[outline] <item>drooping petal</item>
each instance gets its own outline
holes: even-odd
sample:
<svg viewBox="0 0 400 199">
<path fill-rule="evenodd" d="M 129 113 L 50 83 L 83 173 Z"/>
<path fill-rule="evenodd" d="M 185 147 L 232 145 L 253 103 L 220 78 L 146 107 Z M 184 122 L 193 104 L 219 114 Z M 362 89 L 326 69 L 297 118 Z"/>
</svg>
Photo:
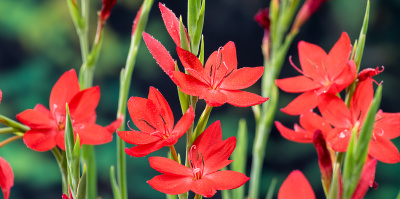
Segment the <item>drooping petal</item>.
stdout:
<svg viewBox="0 0 400 199">
<path fill-rule="evenodd" d="M 277 79 L 275 82 L 277 86 L 281 89 L 286 92 L 293 93 L 298 93 L 313 90 L 318 88 L 322 86 L 317 82 L 307 77 L 302 75 L 303 76 L 298 76 L 281 79 Z"/>
<path fill-rule="evenodd" d="M 160 172 L 164 174 L 174 175 L 183 176 L 193 177 L 192 170 L 189 168 L 181 164 L 180 164 L 173 160 L 168 158 L 162 157 L 158 157 L 154 156 L 149 158 L 149 162 L 151 167 L 159 172 Z"/>
<path fill-rule="evenodd" d="M 336 128 L 331 131 L 328 134 L 326 139 L 328 143 L 332 148 L 334 150 L 340 152 L 344 152 L 347 150 L 348 144 L 350 140 L 351 136 L 351 132 L 349 129 L 345 128 Z"/>
<path fill-rule="evenodd" d="M 305 114 L 301 114 L 300 117 L 299 121 L 301 126 L 305 129 L 310 132 L 314 132 L 320 129 L 324 137 L 326 137 L 327 133 L 332 130 L 332 128 L 326 120 L 317 114 L 313 112 L 306 112 Z"/>
<path fill-rule="evenodd" d="M 175 69 L 175 62 L 169 53 L 163 45 L 157 40 L 150 35 L 145 32 L 143 32 L 143 38 L 145 42 L 147 47 L 159 66 L 160 66 L 165 73 L 168 74 L 168 71 L 174 71 Z"/>
<path fill-rule="evenodd" d="M 326 60 L 327 56 L 326 52 L 320 47 L 314 44 L 309 43 L 302 41 L 300 41 L 298 45 L 299 56 L 301 67 L 305 76 L 309 77 L 315 81 L 318 82 L 322 82 L 324 77 L 326 73 L 324 66 L 324 61 Z"/>
<path fill-rule="evenodd" d="M 231 171 L 227 170 L 225 171 L 218 171 L 205 176 L 203 177 L 212 181 L 212 187 L 217 190 L 228 190 L 237 188 L 241 186 L 249 180 L 251 179 L 244 174 L 235 171 Z"/>
<path fill-rule="evenodd" d="M 350 57 L 351 52 L 352 48 L 351 46 L 350 39 L 346 32 L 343 32 L 340 38 L 339 39 L 332 48 L 329 53 L 326 59 L 325 65 L 327 72 L 331 78 L 333 78 L 337 77 L 344 68 Z"/>
<path fill-rule="evenodd" d="M 32 129 L 26 132 L 25 133 L 23 139 L 24 143 L 26 144 L 28 148 L 38 151 L 47 151 L 55 147 L 56 145 L 56 141 L 57 131 L 52 129 Z"/>
<path fill-rule="evenodd" d="M 350 111 L 343 101 L 338 97 L 333 95 L 325 94 L 323 94 L 319 96 L 318 101 L 318 107 L 320 111 L 322 116 L 331 124 L 337 128 L 348 128 L 352 126 L 353 122 Z"/>
<path fill-rule="evenodd" d="M 220 86 L 221 89 L 232 90 L 237 90 L 247 88 L 254 84 L 256 82 L 260 79 L 263 73 L 264 69 L 265 68 L 261 66 L 259 67 L 246 67 L 235 70 L 226 76 L 224 80 L 222 82 Z"/>
<path fill-rule="evenodd" d="M 130 144 L 140 145 L 144 144 L 148 144 L 161 140 L 161 138 L 157 136 L 150 135 L 150 134 L 137 131 L 117 131 L 117 133 L 120 137 L 121 139 Z"/>
<path fill-rule="evenodd" d="M 179 138 L 184 135 L 189 128 L 193 122 L 195 117 L 194 112 L 192 106 L 189 107 L 189 108 L 182 117 L 177 123 L 174 128 L 172 132 L 172 135 L 176 137 L 177 140 Z"/>
<path fill-rule="evenodd" d="M 148 144 L 140 145 L 130 148 L 125 148 L 125 153 L 131 156 L 136 157 L 143 157 L 151 153 L 160 149 L 165 146 L 164 144 L 163 146 L 162 141 L 158 141 L 160 142 L 156 142 Z"/>
<path fill-rule="evenodd" d="M 213 106 L 214 107 L 220 106 L 227 102 L 228 98 L 228 96 L 223 92 L 221 90 L 207 89 L 199 97 L 200 99 L 204 99 L 209 106 Z"/>
<path fill-rule="evenodd" d="M 278 193 L 278 199 L 315 199 L 315 195 L 313 190 L 310 184 L 302 172 L 298 170 L 293 170 L 285 180 L 281 186 Z"/>
<path fill-rule="evenodd" d="M 195 96 L 199 96 L 206 90 L 210 88 L 210 86 L 202 82 L 191 76 L 177 71 L 174 71 L 169 74 L 174 83 L 179 87 L 181 91 L 189 95 Z"/>
<path fill-rule="evenodd" d="M 71 100 L 69 104 L 71 118 L 73 118 L 75 122 L 82 122 L 86 121 L 90 118 L 95 114 L 95 110 L 98 104 L 100 97 L 100 90 L 98 86 L 95 86 L 81 91 L 76 94 Z"/>
<path fill-rule="evenodd" d="M 356 88 L 351 101 L 351 106 L 350 106 L 353 117 L 354 118 L 362 122 L 369 109 L 372 102 L 373 98 L 374 91 L 373 90 L 372 79 L 370 78 L 366 80 L 359 83 Z"/>
<path fill-rule="evenodd" d="M 282 125 L 280 122 L 276 121 L 275 120 L 275 125 L 280 133 L 283 137 L 294 142 L 305 143 L 311 143 L 312 141 L 313 136 L 313 132 L 305 130 L 295 124 L 295 126 L 297 126 L 296 131 L 290 129 Z"/>
<path fill-rule="evenodd" d="M 163 193 L 174 195 L 182 194 L 183 193 L 187 192 L 191 189 L 193 182 L 192 177 L 182 176 L 172 175 L 162 174 L 164 175 L 160 175 L 156 176 L 147 182 L 152 188 Z"/>
<path fill-rule="evenodd" d="M 377 161 L 376 159 L 372 159 L 368 161 L 364 165 L 359 182 L 351 198 L 352 199 L 360 199 L 364 198 L 365 195 L 370 187 L 372 187 L 373 183 L 374 183 L 375 173 L 376 169 Z"/>
<path fill-rule="evenodd" d="M 99 125 L 92 123 L 82 123 L 80 124 L 74 124 L 74 130 L 78 135 L 79 133 L 80 141 L 82 144 L 93 145 L 97 145 L 107 143 L 111 141 L 112 141 L 113 135 L 110 133 L 103 127 Z"/>
<path fill-rule="evenodd" d="M 164 23 L 169 34 L 174 41 L 176 45 L 180 47 L 181 46 L 180 37 L 180 23 L 178 19 L 174 13 L 164 5 L 161 3 L 159 3 L 159 8 L 161 12 Z M 184 28 L 185 33 L 188 38 L 186 28 Z"/>
<path fill-rule="evenodd" d="M 48 115 L 42 112 L 35 110 L 31 109 L 27 109 L 21 113 L 17 114 L 16 119 L 17 117 L 17 120 L 26 125 L 32 128 L 49 129 L 57 128 L 56 121 L 48 116 Z"/>
<path fill-rule="evenodd" d="M 209 84 L 210 82 L 210 78 L 209 74 L 206 74 L 204 70 L 203 66 L 200 61 L 195 55 L 190 52 L 179 47 L 176 48 L 177 52 L 177 53 L 184 67 L 189 73 L 189 74 L 205 84 Z"/>
<path fill-rule="evenodd" d="M 113 122 L 106 126 L 105 125 L 106 130 L 110 133 L 114 133 L 121 125 L 123 120 L 123 116 L 121 115 L 120 115 L 117 120 L 113 121 Z M 89 123 L 91 123 L 90 121 Z"/>
<path fill-rule="evenodd" d="M 173 114 L 170 107 L 168 103 L 161 93 L 155 88 L 154 87 L 150 87 L 149 93 L 148 95 L 148 99 L 152 101 L 156 107 L 158 114 L 157 120 L 159 120 L 159 123 L 162 123 L 162 129 L 167 128 L 168 131 L 171 132 L 173 128 L 174 124 L 174 119 Z"/>
<path fill-rule="evenodd" d="M 268 100 L 270 98 L 265 98 L 256 94 L 244 91 L 238 90 L 221 90 L 228 98 L 227 103 L 239 107 L 245 107 L 257 105 L 262 103 Z"/>
<path fill-rule="evenodd" d="M 394 164 L 400 162 L 400 154 L 398 150 L 394 144 L 388 139 L 387 139 L 380 136 L 374 135 L 373 136 L 370 142 L 369 151 L 369 155 L 384 163 Z"/>
<path fill-rule="evenodd" d="M 287 114 L 292 115 L 299 115 L 303 113 L 308 112 L 313 109 L 317 106 L 317 94 L 313 91 L 307 91 L 297 97 L 284 108 L 281 109 L 281 111 Z"/>
<path fill-rule="evenodd" d="M 55 111 L 58 113 L 65 114 L 65 109 L 66 103 L 70 101 L 74 95 L 80 91 L 80 89 L 78 79 L 76 73 L 74 69 L 71 69 L 63 74 L 55 84 L 53 87 L 50 95 L 49 106 L 52 113 L 55 113 Z"/>
<path fill-rule="evenodd" d="M 206 178 L 201 178 L 203 179 L 196 180 L 192 183 L 191 190 L 195 193 L 201 195 L 205 197 L 211 197 L 215 195 L 216 191 L 214 187 L 213 186 L 213 182 L 210 180 Z"/>
<path fill-rule="evenodd" d="M 11 167 L 7 161 L 4 158 L 0 157 L 0 186 L 2 190 L 4 199 L 8 199 L 10 194 L 10 190 L 11 188 L 14 184 L 14 175 Z"/>
<path fill-rule="evenodd" d="M 383 137 L 388 139 L 392 139 L 396 138 L 400 136 L 400 113 L 387 113 L 380 111 L 379 110 L 376 116 L 374 130 L 374 134 L 376 134 Z"/>
</svg>

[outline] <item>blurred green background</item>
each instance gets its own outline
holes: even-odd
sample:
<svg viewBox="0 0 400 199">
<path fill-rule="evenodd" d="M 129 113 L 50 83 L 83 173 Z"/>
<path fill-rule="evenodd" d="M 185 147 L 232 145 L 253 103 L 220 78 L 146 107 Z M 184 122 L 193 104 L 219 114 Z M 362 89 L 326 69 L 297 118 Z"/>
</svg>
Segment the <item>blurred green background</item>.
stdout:
<svg viewBox="0 0 400 199">
<path fill-rule="evenodd" d="M 24 0 L 0 0 L 0 88 L 3 92 L 3 99 L 0 105 L 0 113 L 15 120 L 15 115 L 40 103 L 47 106 L 51 88 L 62 73 L 72 68 L 79 69 L 81 62 L 78 38 L 68 11 L 66 1 Z M 204 30 L 205 42 L 205 58 L 229 41 L 234 41 L 237 47 L 238 67 L 262 65 L 263 60 L 260 48 L 263 30 L 253 21 L 253 17 L 258 10 L 269 5 L 269 0 L 213 0 L 206 2 L 206 14 Z M 385 72 L 376 77 L 378 82 L 383 80 L 384 90 L 381 108 L 386 112 L 400 112 L 400 58 L 399 54 L 400 46 L 400 1 L 396 0 L 371 1 L 371 13 L 369 27 L 361 68 L 385 66 Z M 125 62 L 129 47 L 132 22 L 142 1 L 126 0 L 118 0 L 106 25 L 103 47 L 95 75 L 94 84 L 101 87 L 101 98 L 97 111 L 99 124 L 105 125 L 115 119 L 119 86 L 119 73 Z M 36 152 L 27 148 L 22 141 L 18 140 L 0 149 L 0 155 L 8 161 L 14 170 L 15 184 L 11 191 L 11 199 L 48 199 L 61 198 L 61 179 L 57 165 L 51 152 Z M 320 45 L 328 52 L 343 31 L 348 33 L 353 42 L 358 36 L 361 26 L 367 0 L 331 0 L 322 6 L 301 29 L 289 52 L 295 64 L 299 65 L 296 44 L 301 40 Z M 293 169 L 300 169 L 312 184 L 318 198 L 323 198 L 316 153 L 312 144 L 298 144 L 285 139 L 273 128 L 267 148 L 261 186 L 261 196 L 264 197 L 273 176 L 278 178 L 276 193 L 282 182 Z M 130 96 L 147 97 L 149 86 L 157 87 L 168 101 L 175 114 L 175 122 L 181 117 L 179 103 L 176 94 L 176 87 L 157 65 L 142 42 L 139 52 L 132 83 Z M 152 189 L 146 182 L 159 173 L 149 167 L 147 158 L 139 158 L 127 157 L 129 198 L 164 198 L 163 194 Z M 213 110 L 209 123 L 221 120 L 224 138 L 235 136 L 237 129 L 237 123 L 240 118 L 247 118 L 249 130 L 249 155 L 247 167 L 250 168 L 252 140 L 254 136 L 254 123 L 251 108 L 236 108 L 229 105 L 224 105 Z M 392 165 L 379 163 L 376 172 L 376 180 L 379 185 L 378 189 L 369 191 L 366 198 L 395 198 L 400 189 L 400 164 Z M 96 147 L 99 178 L 98 184 L 100 196 L 104 199 L 113 198 L 109 181 L 109 167 L 116 164 L 115 141 Z M 176 59 L 175 45 L 167 33 L 162 21 L 158 6 L 159 1 L 155 1 L 146 31 L 162 42 Z M 186 19 L 187 1 L 182 0 L 164 1 L 165 5 Z M 90 35 L 93 39 L 96 26 L 96 13 L 101 7 L 101 0 L 92 0 Z M 298 121 L 298 117 L 288 116 L 278 111 L 276 118 L 289 128 Z M 286 106 L 297 95 L 282 93 L 278 108 Z M 286 60 L 281 77 L 299 75 Z M 260 94 L 259 82 L 248 90 Z M 184 144 L 181 139 L 177 147 L 178 152 L 184 153 Z M 164 148 L 152 155 L 165 155 L 168 149 Z M 197 116 L 202 110 L 205 102 L 200 100 Z M 394 139 L 396 146 L 400 147 L 400 139 Z M 6 139 L 8 135 L 1 135 L 0 140 Z M 214 198 L 220 198 L 219 192 Z"/>
</svg>

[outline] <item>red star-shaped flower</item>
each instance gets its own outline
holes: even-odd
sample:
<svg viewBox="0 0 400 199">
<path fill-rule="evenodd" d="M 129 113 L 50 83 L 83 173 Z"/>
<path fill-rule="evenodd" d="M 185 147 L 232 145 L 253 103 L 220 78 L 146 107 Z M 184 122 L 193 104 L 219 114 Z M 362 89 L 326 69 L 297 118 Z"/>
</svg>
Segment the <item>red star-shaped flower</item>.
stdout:
<svg viewBox="0 0 400 199">
<path fill-rule="evenodd" d="M 355 91 L 351 101 L 350 110 L 340 98 L 334 95 L 328 94 L 321 95 L 318 105 L 319 110 L 324 118 L 335 127 L 335 128 L 327 134 L 327 141 L 335 151 L 346 152 L 353 128 L 357 125 L 361 128 L 373 98 L 373 93 L 372 78 L 367 78 L 367 79 L 359 83 Z M 400 113 L 386 113 L 379 110 L 376 117 L 369 148 L 369 155 L 380 161 L 387 163 L 396 163 L 400 162 L 400 155 L 398 150 L 394 144 L 389 140 L 400 136 Z"/>
<path fill-rule="evenodd" d="M 2 190 L 4 199 L 8 199 L 10 194 L 10 190 L 14 183 L 14 177 L 12 169 L 8 162 L 4 159 L 5 158 L 0 157 L 0 186 Z"/>
<path fill-rule="evenodd" d="M 350 43 L 350 39 L 346 33 L 342 33 L 341 37 L 328 54 L 323 49 L 316 45 L 301 41 L 298 45 L 300 62 L 302 71 L 294 66 L 303 75 L 282 79 L 276 80 L 277 86 L 286 92 L 293 93 L 303 93 L 281 110 L 289 115 L 298 115 L 316 107 L 318 96 L 323 93 L 337 94 L 351 84 L 356 77 L 356 66 L 353 60 L 349 60 L 352 48 Z"/>
<path fill-rule="evenodd" d="M 191 190 L 197 194 L 207 197 L 212 197 L 216 192 L 216 190 L 221 190 L 234 189 L 241 186 L 250 179 L 243 174 L 235 171 L 231 171 L 227 170 L 223 171 L 218 171 L 232 162 L 232 160 L 228 160 L 236 145 L 236 137 L 231 137 L 223 141 L 222 140 L 222 133 L 219 120 L 209 126 L 195 141 L 191 147 L 189 154 L 189 158 L 190 168 L 180 164 L 170 159 L 162 157 L 149 157 L 150 166 L 163 174 L 159 175 L 148 181 L 149 184 L 155 189 L 163 193 L 177 195 Z"/>
<path fill-rule="evenodd" d="M 126 148 L 125 152 L 129 155 L 136 157 L 143 157 L 165 146 L 171 146 L 175 144 L 182 135 L 186 132 L 193 122 L 194 118 L 194 112 L 191 106 L 174 127 L 174 121 L 173 114 L 166 100 L 157 89 L 150 87 L 148 99 L 137 97 L 131 97 L 128 101 L 128 107 L 129 113 L 133 122 L 141 131 L 117 131 L 118 135 L 125 141 L 128 143 L 138 145 L 131 148 Z"/>
<path fill-rule="evenodd" d="M 65 142 L 64 140 L 66 115 L 66 102 L 69 105 L 74 133 L 79 134 L 80 144 L 94 145 L 106 143 L 112 141 L 112 133 L 122 124 L 120 119 L 105 127 L 95 124 L 96 116 L 95 108 L 97 107 L 100 96 L 100 91 L 98 86 L 93 87 L 80 91 L 80 88 L 75 70 L 71 70 L 64 73 L 52 88 L 49 101 L 50 111 L 41 104 L 36 105 L 34 109 L 29 109 L 17 115 L 17 119 L 22 123 L 32 128 L 25 133 L 23 139 L 26 145 L 30 148 L 37 151 L 46 151 L 58 146 L 65 151 Z"/>
</svg>

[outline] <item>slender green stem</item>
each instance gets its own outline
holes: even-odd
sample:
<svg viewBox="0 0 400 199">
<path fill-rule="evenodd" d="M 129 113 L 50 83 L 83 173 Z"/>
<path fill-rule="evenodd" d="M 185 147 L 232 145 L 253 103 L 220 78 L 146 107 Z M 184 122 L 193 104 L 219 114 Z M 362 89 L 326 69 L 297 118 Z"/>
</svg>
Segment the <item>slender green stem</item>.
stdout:
<svg viewBox="0 0 400 199">
<path fill-rule="evenodd" d="M 18 135 L 11 137 L 1 142 L 0 143 L 0 148 L 1 148 L 6 145 L 16 140 L 23 138 L 23 135 Z"/>
<path fill-rule="evenodd" d="M 0 128 L 0 136 L 2 134 L 6 134 L 15 132 L 15 129 L 11 127 L 3 127 L 5 128 Z"/>
<path fill-rule="evenodd" d="M 212 108 L 212 106 L 206 105 L 206 106 L 203 112 L 200 117 L 196 127 L 193 133 L 190 145 L 194 142 L 197 137 L 204 131 L 208 121 Z"/>
<path fill-rule="evenodd" d="M 343 162 L 344 153 L 338 152 L 337 152 L 336 156 L 336 160 L 334 164 L 333 173 L 333 177 L 330 189 L 329 189 L 330 191 L 328 197 L 328 199 L 335 199 L 339 197 L 339 185 L 340 181 L 339 177 L 341 169 L 341 164 L 342 166 Z"/>
<path fill-rule="evenodd" d="M 54 147 L 51 151 L 53 154 L 58 164 L 60 171 L 62 179 L 62 187 L 63 193 L 69 195 L 68 185 L 67 176 L 67 167 L 65 159 L 66 159 L 65 154 L 66 153 L 61 153 L 57 147 Z"/>
<path fill-rule="evenodd" d="M 121 72 L 120 88 L 118 105 L 117 118 L 120 118 L 122 115 L 123 120 L 122 123 L 125 123 L 126 119 L 125 120 L 127 102 L 128 98 L 129 90 L 133 71 L 139 46 L 141 41 L 142 33 L 146 26 L 150 10 L 153 4 L 153 0 L 145 0 L 142 5 L 140 14 L 137 24 L 136 29 L 132 36 L 129 52 L 125 67 Z M 121 138 L 117 137 L 117 169 L 118 183 L 120 187 L 121 195 L 120 193 L 122 199 L 127 199 L 128 197 L 127 185 L 126 170 L 126 157 L 124 152 L 125 144 Z M 122 131 L 125 129 L 123 124 L 118 130 Z"/>
<path fill-rule="evenodd" d="M 22 124 L 7 117 L 6 116 L 0 115 L 0 122 L 7 126 L 12 127 L 17 130 L 23 132 L 25 132 L 29 130 L 30 129 L 29 127 Z"/>
</svg>

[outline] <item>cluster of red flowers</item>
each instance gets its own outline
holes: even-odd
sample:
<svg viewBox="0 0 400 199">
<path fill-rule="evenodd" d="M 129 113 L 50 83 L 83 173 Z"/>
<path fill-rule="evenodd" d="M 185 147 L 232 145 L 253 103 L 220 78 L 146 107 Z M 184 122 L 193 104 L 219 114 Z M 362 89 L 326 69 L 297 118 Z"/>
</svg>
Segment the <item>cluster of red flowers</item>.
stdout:
<svg viewBox="0 0 400 199">
<path fill-rule="evenodd" d="M 318 152 L 322 174 L 326 173 L 327 165 L 332 169 L 329 151 L 346 152 L 353 131 L 359 133 L 364 123 L 365 118 L 374 97 L 373 82 L 372 76 L 376 75 L 384 70 L 374 69 L 365 69 L 358 74 L 354 61 L 350 59 L 352 48 L 348 35 L 344 33 L 328 54 L 318 46 L 303 41 L 298 44 L 300 62 L 302 70 L 293 65 L 302 75 L 283 79 L 276 80 L 276 85 L 287 93 L 303 93 L 281 110 L 287 114 L 300 116 L 300 125 L 294 124 L 294 131 L 284 126 L 276 120 L 275 124 L 282 136 L 291 141 L 303 143 L 314 143 Z M 368 187 L 374 179 L 376 160 L 386 163 L 400 163 L 400 156 L 398 148 L 389 140 L 400 136 L 400 113 L 386 113 L 379 110 L 375 117 L 375 123 L 369 145 L 368 160 L 364 167 L 359 186 L 352 198 L 362 198 Z M 306 185 L 304 176 L 298 171 L 294 171 L 283 184 L 279 195 L 284 198 L 284 189 L 291 189 L 294 183 Z M 354 82 L 357 84 L 348 106 L 340 97 L 340 92 Z M 305 198 L 312 198 L 313 193 L 311 188 L 306 187 L 302 190 L 310 190 L 304 192 Z M 317 106 L 321 116 L 312 111 Z M 328 160 L 324 167 L 321 163 L 323 159 Z M 293 190 L 285 194 L 296 194 Z"/>
</svg>

